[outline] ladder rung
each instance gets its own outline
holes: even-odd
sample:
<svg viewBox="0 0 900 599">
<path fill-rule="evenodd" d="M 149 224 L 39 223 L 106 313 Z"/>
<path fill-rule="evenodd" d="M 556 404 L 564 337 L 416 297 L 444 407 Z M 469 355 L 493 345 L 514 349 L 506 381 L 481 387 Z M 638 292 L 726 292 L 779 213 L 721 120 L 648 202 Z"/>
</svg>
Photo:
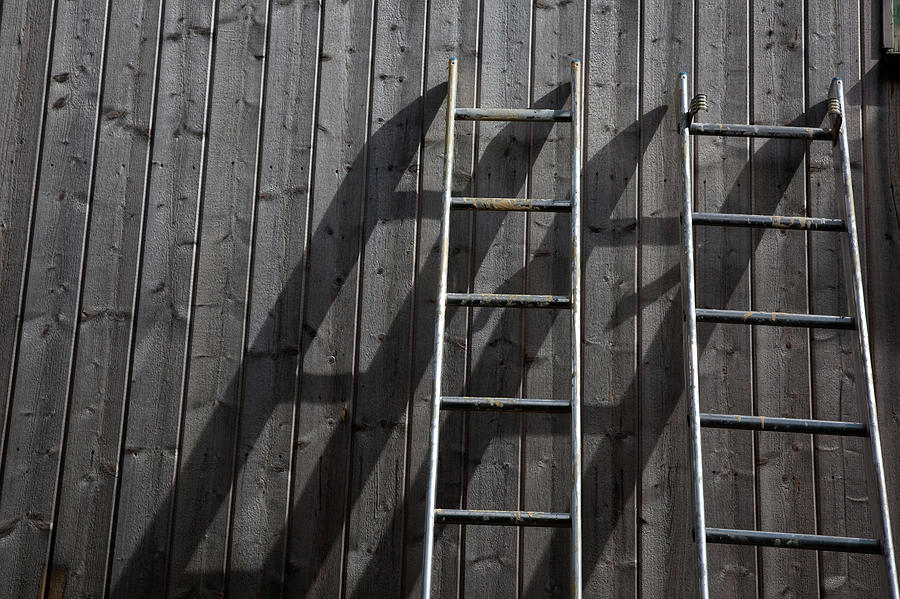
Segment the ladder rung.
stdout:
<svg viewBox="0 0 900 599">
<path fill-rule="evenodd" d="M 713 123 L 690 123 L 689 134 L 696 135 L 729 136 L 740 137 L 775 138 L 786 138 L 816 140 L 833 140 L 833 134 L 831 130 L 820 128 L 785 126 L 757 125 Z"/>
<path fill-rule="evenodd" d="M 698 225 L 747 227 L 756 227 L 782 229 L 792 229 L 826 231 L 845 231 L 846 227 L 843 221 L 839 219 L 790 216 L 777 216 L 742 214 L 710 213 L 697 213 L 692 214 L 693 224 Z"/>
<path fill-rule="evenodd" d="M 571 409 L 571 402 L 566 400 L 496 397 L 472 397 L 446 396 L 441 398 L 441 408 L 445 410 L 499 411 L 526 412 L 570 413 Z"/>
<path fill-rule="evenodd" d="M 848 436 L 868 436 L 867 427 L 862 423 L 804 419 L 718 414 L 700 413 L 700 426 L 711 428 L 803 433 L 816 434 L 828 434 Z"/>
<path fill-rule="evenodd" d="M 761 546 L 800 549 L 820 550 L 878 554 L 882 553 L 881 543 L 877 540 L 852 537 L 843 537 L 789 533 L 730 529 L 706 528 L 706 535 L 707 542 L 716 543 Z"/>
<path fill-rule="evenodd" d="M 565 296 L 545 295 L 501 294 L 477 293 L 447 293 L 447 305 L 482 307 L 508 307 L 565 308 L 570 308 L 569 298 Z"/>
<path fill-rule="evenodd" d="M 459 210 L 467 209 L 472 210 L 519 211 L 554 212 L 571 212 L 572 205 L 569 200 L 546 199 L 514 198 L 455 197 L 451 197 L 451 208 Z"/>
<path fill-rule="evenodd" d="M 696 318 L 698 322 L 705 322 L 735 324 L 806 327 L 815 328 L 854 329 L 855 325 L 852 317 L 809 314 L 797 314 L 777 312 L 771 312 L 707 309 L 696 309 Z"/>
<path fill-rule="evenodd" d="M 510 108 L 456 108 L 454 114 L 457 120 L 511 121 L 549 121 L 554 122 L 571 121 L 571 110 L 540 109 L 522 108 L 518 109 Z"/>
<path fill-rule="evenodd" d="M 571 527 L 571 519 L 568 513 L 539 512 L 531 511 L 477 510 L 452 509 L 436 509 L 434 515 L 436 521 L 453 524 L 524 526 L 551 527 Z"/>
</svg>

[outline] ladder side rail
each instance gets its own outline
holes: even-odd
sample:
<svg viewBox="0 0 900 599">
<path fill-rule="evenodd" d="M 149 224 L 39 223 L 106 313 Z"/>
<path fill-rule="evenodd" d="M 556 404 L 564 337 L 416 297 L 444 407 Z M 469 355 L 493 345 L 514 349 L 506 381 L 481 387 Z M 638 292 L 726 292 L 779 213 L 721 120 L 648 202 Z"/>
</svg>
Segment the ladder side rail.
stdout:
<svg viewBox="0 0 900 599">
<path fill-rule="evenodd" d="M 583 591 L 582 563 L 581 482 L 582 467 L 581 434 L 581 231 L 581 173 L 582 151 L 582 83 L 581 61 L 573 60 L 571 66 L 572 72 L 571 121 L 572 125 L 571 224 L 572 229 L 571 238 L 572 250 L 571 271 L 571 351 L 572 355 L 571 388 L 572 392 L 571 407 L 572 494 L 570 511 L 571 519 L 571 576 L 572 598 L 581 599 Z"/>
<path fill-rule="evenodd" d="M 702 463 L 698 365 L 699 357 L 696 312 L 696 297 L 694 271 L 693 209 L 690 142 L 690 126 L 692 115 L 689 105 L 687 75 L 683 72 L 679 74 L 681 153 L 683 171 L 681 224 L 682 230 L 681 267 L 683 318 L 683 332 L 685 359 L 685 391 L 688 401 L 694 483 L 693 493 L 695 516 L 694 523 L 697 547 L 699 595 L 702 599 L 709 599 L 708 565 Z"/>
<path fill-rule="evenodd" d="M 440 266 L 435 337 L 432 413 L 430 425 L 429 456 L 429 473 L 426 498 L 426 526 L 424 542 L 423 587 L 422 595 L 424 599 L 430 599 L 431 593 L 434 545 L 436 498 L 440 419 L 441 409 L 444 332 L 446 318 L 451 202 L 453 165 L 454 161 L 454 133 L 457 81 L 457 59 L 453 57 L 449 59 L 448 72 L 447 109 L 446 119 L 442 217 L 440 239 Z"/>
<path fill-rule="evenodd" d="M 839 167 L 839 188 L 843 194 L 841 205 L 848 233 L 845 237 L 845 269 L 849 286 L 848 301 L 855 317 L 859 343 L 858 363 L 861 369 L 862 388 L 858 394 L 861 411 L 866 414 L 871 448 L 870 471 L 875 483 L 869 490 L 873 516 L 880 520 L 880 526 L 873 526 L 876 535 L 882 543 L 885 562 L 885 580 L 889 599 L 900 599 L 898 587 L 898 574 L 892 535 L 878 420 L 865 299 L 851 173 L 846 122 L 845 117 L 838 130 L 834 150 L 837 155 L 835 162 Z M 839 113 L 832 118 L 845 115 L 845 101 L 842 79 L 834 78 L 829 95 L 829 100 L 838 100 Z"/>
</svg>

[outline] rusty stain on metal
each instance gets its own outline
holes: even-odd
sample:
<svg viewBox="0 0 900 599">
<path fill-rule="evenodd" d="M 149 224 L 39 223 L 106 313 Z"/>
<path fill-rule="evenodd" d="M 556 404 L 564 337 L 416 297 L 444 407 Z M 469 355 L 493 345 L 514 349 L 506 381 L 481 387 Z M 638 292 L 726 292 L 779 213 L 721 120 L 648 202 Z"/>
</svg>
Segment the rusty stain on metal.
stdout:
<svg viewBox="0 0 900 599">
<path fill-rule="evenodd" d="M 566 308 L 570 306 L 570 300 L 567 296 L 548 295 L 502 294 L 475 292 L 477 293 L 447 293 L 447 305 L 470 307 L 524 307 L 547 308 Z"/>
<path fill-rule="evenodd" d="M 815 230 L 839 232 L 846 231 L 846 226 L 842 219 L 815 217 L 775 215 L 734 214 L 723 213 L 693 213 L 693 225 L 720 226 L 749 227 L 772 228 L 782 230 Z"/>
<path fill-rule="evenodd" d="M 556 212 L 571 212 L 571 202 L 566 200 L 548 199 L 516 198 L 461 197 L 452 197 L 452 208 L 456 210 L 482 210 L 515 211 Z"/>
<path fill-rule="evenodd" d="M 568 110 L 541 109 L 525 108 L 521 109 L 501 108 L 456 108 L 454 117 L 459 120 L 500 121 L 556 122 L 567 122 L 572 120 L 572 111 Z"/>
<path fill-rule="evenodd" d="M 690 122 L 689 127 L 689 133 L 695 135 L 708 135 L 746 137 L 798 139 L 817 140 L 833 140 L 833 132 L 829 129 L 808 127 L 742 124 L 710 123 L 704 123 Z"/>
</svg>

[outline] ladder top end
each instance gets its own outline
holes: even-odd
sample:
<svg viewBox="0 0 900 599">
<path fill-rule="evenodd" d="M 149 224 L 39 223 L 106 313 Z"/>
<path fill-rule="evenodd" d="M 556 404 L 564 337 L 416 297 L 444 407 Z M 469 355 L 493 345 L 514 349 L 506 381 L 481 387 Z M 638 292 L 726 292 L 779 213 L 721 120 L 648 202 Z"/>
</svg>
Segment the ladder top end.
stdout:
<svg viewBox="0 0 900 599">
<path fill-rule="evenodd" d="M 449 62 L 451 63 L 455 63 L 457 60 L 456 56 L 452 56 L 449 58 Z"/>
<path fill-rule="evenodd" d="M 687 73 L 683 71 L 682 70 L 679 74 L 680 77 L 685 78 L 687 77 Z"/>
<path fill-rule="evenodd" d="M 572 64 L 579 64 L 581 62 L 580 59 L 574 58 L 576 59 L 572 59 Z"/>
<path fill-rule="evenodd" d="M 843 80 L 839 77 L 834 77 L 832 80 L 832 82 L 840 82 Z"/>
</svg>

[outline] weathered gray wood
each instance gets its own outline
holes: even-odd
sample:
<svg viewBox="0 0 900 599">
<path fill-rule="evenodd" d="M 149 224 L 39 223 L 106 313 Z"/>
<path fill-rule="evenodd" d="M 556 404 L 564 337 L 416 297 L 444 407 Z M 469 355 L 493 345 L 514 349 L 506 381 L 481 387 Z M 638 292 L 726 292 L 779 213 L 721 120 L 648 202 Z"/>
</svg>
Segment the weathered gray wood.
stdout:
<svg viewBox="0 0 900 599">
<path fill-rule="evenodd" d="M 38 165 L 45 111 L 45 91 L 48 76 L 48 49 L 53 21 L 54 4 L 43 0 L 5 1 L 0 8 L 0 141 L 0 229 L 0 305 L 7 307 L 0 312 L 0 425 L 0 460 L 4 454 L 11 379 L 23 307 L 24 275 L 34 201 L 34 180 Z"/>
<path fill-rule="evenodd" d="M 639 311 L 636 282 L 637 251 L 638 169 L 640 158 L 639 68 L 636 60 L 640 41 L 640 4 L 624 0 L 609 4 L 591 3 L 588 23 L 585 79 L 585 124 L 583 202 L 583 374 L 582 378 L 583 442 L 583 527 L 585 596 L 607 598 L 636 597 L 637 587 L 637 413 L 636 325 Z M 649 130 L 659 123 L 658 108 L 646 120 Z"/>
<path fill-rule="evenodd" d="M 803 81 L 805 35 L 803 5 L 766 1 L 756 4 L 751 19 L 753 40 L 750 59 L 753 76 L 751 121 L 770 124 L 806 124 L 806 102 Z M 757 434 L 758 528 L 766 531 L 813 532 L 816 525 L 810 436 L 795 434 Z M 809 329 L 754 327 L 754 379 L 756 414 L 765 416 L 810 417 Z M 752 264 L 752 309 L 808 313 L 806 235 L 790 231 L 754 230 L 755 251 Z M 753 140 L 753 204 L 755 214 L 801 215 L 806 214 L 805 157 L 808 141 Z M 760 548 L 761 594 L 782 595 L 810 596 L 817 587 L 816 555 L 808 551 Z"/>
<path fill-rule="evenodd" d="M 0 541 L 0 563 L 11 565 L 0 579 L 0 596 L 36 596 L 41 593 L 49 557 L 50 532 L 53 525 L 61 446 L 64 434 L 81 287 L 85 232 L 90 212 L 99 94 L 105 45 L 106 2 L 59 3 L 49 71 L 53 77 L 44 107 L 47 111 L 36 193 L 33 232 L 25 289 L 25 309 L 12 392 L 0 496 L 0 527 L 5 531 Z"/>
<path fill-rule="evenodd" d="M 693 511 L 689 432 L 687 424 L 688 406 L 683 391 L 682 315 L 678 285 L 680 248 L 678 225 L 681 201 L 681 157 L 676 150 L 678 100 L 676 94 L 678 74 L 691 66 L 694 35 L 693 3 L 651 0 L 643 4 L 642 65 L 641 105 L 643 113 L 661 106 L 666 107 L 658 129 L 642 127 L 643 158 L 640 183 L 638 244 L 639 248 L 639 364 L 640 456 L 639 559 L 641 563 L 638 596 L 671 597 L 696 594 L 696 550 L 692 539 Z"/>
<path fill-rule="evenodd" d="M 421 592 L 426 484 L 429 465 L 429 426 L 433 394 L 433 358 L 439 263 L 439 245 L 444 155 L 443 147 L 446 125 L 446 88 L 448 61 L 452 55 L 458 58 L 457 103 L 461 106 L 475 106 L 479 1 L 442 0 L 429 5 L 424 114 L 434 116 L 430 123 L 426 119 L 420 165 L 422 183 L 419 199 L 414 337 L 414 391 L 411 401 L 405 530 L 406 537 L 405 596 L 419 596 Z M 441 416 L 437 504 L 440 508 L 459 508 L 462 501 L 463 413 L 452 413 Z M 445 335 L 443 384 L 444 394 L 464 394 L 466 369 L 467 309 L 449 311 Z M 434 569 L 432 582 L 435 596 L 453 597 L 458 595 L 460 525 L 437 526 L 434 548 Z M 471 213 L 457 211 L 451 214 L 450 255 L 447 287 L 452 290 L 465 290 L 469 281 L 470 235 Z M 460 123 L 456 128 L 453 193 L 470 195 L 473 166 L 473 125 Z"/>
<path fill-rule="evenodd" d="M 869 303 L 891 498 L 898 498 L 897 355 L 898 227 L 892 189 L 900 184 L 896 87 L 881 64 L 880 3 L 598 2 L 292 2 L 123 3 L 6 1 L 0 7 L 0 297 L 0 419 L 0 515 L 1 588 L 12 596 L 43 594 L 137 596 L 215 591 L 238 596 L 415 596 L 419 593 L 431 376 L 446 60 L 460 58 L 460 106 L 567 106 L 568 53 L 585 36 L 586 101 L 584 283 L 584 525 L 586 597 L 686 596 L 695 588 L 687 435 L 684 423 L 678 260 L 679 157 L 674 152 L 673 81 L 681 69 L 712 103 L 701 119 L 787 124 L 811 107 L 811 125 L 818 125 L 829 78 L 844 76 L 851 110 L 851 143 L 861 222 L 867 224 Z M 736 432 L 704 432 L 709 524 L 865 535 L 871 528 L 863 488 L 865 444 L 833 438 Z M 854 419 L 852 334 L 795 331 L 704 325 L 701 329 L 704 409 L 807 416 L 810 395 L 818 418 Z M 439 495 L 440 507 L 567 509 L 568 477 L 558 468 L 569 447 L 566 417 L 452 413 L 443 418 Z M 697 229 L 701 305 L 729 308 L 760 308 L 845 313 L 836 234 Z M 568 365 L 566 320 L 550 312 L 453 309 L 448 329 L 445 388 L 461 394 L 554 394 Z M 835 215 L 829 144 L 805 143 L 697 139 L 697 209 Z M 454 213 L 450 281 L 452 291 L 564 292 L 569 216 Z M 436 582 L 439 596 L 566 595 L 568 532 L 469 527 L 438 528 Z M 554 197 L 568 186 L 568 125 L 459 123 L 455 193 Z M 714 595 L 874 596 L 879 557 L 716 546 L 709 550 Z M 206 158 L 210 45 L 213 14 L 219 14 L 211 145 Z M 196 316 L 191 312 L 198 226 L 204 231 Z M 107 5 L 111 21 L 103 82 L 99 71 Z M 88 183 L 94 139 L 100 92 L 96 183 Z M 22 339 L 11 411 L 7 393 L 18 339 Z M 54 61 L 67 63 L 68 80 L 48 64 L 48 43 L 55 34 Z M 185 390 L 186 342 L 193 325 L 191 383 Z M 152 95 L 156 44 L 160 45 L 157 98 Z M 155 34 L 158 5 L 164 6 L 162 35 Z M 32 184 L 42 163 L 38 204 Z M 575 16 L 588 9 L 586 33 Z"/>
<path fill-rule="evenodd" d="M 187 593 L 224 593 L 228 528 L 238 413 L 243 400 L 257 408 L 253 394 L 241 397 L 242 366 L 245 341 L 250 248 L 254 216 L 262 87 L 269 2 L 221 1 L 217 7 L 217 32 L 214 39 L 208 149 L 202 204 L 195 293 L 189 345 L 188 370 L 176 486 L 173 530 L 170 542 L 169 596 L 181 596 Z"/>
<path fill-rule="evenodd" d="M 478 102 L 480 107 L 525 107 L 529 104 L 531 11 L 514 2 L 499 2 L 484 6 L 481 29 Z M 519 500 L 521 415 L 476 413 L 467 417 L 466 473 L 467 483 L 464 507 L 471 509 L 524 509 Z M 481 308 L 470 310 L 470 359 L 468 395 L 519 396 L 523 375 L 522 310 Z M 475 213 L 473 235 L 474 241 L 472 291 L 521 293 L 525 284 L 523 269 L 525 213 Z M 475 196 L 512 197 L 526 195 L 531 125 L 524 123 L 503 124 L 484 122 L 476 124 L 476 149 Z M 463 529 L 464 562 L 461 585 L 463 596 L 512 596 L 518 588 L 519 529 L 515 527 L 468 527 Z"/>
<path fill-rule="evenodd" d="M 867 496 L 867 465 L 868 440 L 822 435 L 815 438 L 816 508 L 819 534 L 872 537 L 873 529 L 868 502 L 858 500 Z M 846 90 L 853 90 L 860 81 L 860 53 L 845 51 L 860 46 L 859 2 L 832 4 L 820 1 L 807 4 L 807 25 L 808 61 L 806 73 L 811 118 L 816 122 L 825 115 L 824 107 L 832 77 L 842 76 Z M 813 414 L 815 418 L 861 421 L 866 417 L 858 408 L 859 389 L 855 384 L 859 341 L 855 332 L 813 330 L 810 343 L 812 376 Z M 810 273 L 810 308 L 814 313 L 849 314 L 842 234 L 810 234 L 809 239 Z M 881 557 L 839 552 L 820 552 L 819 557 L 819 586 L 822 597 L 879 596 Z M 809 152 L 808 187 L 809 212 L 813 215 L 841 215 L 843 197 L 835 177 L 835 165 L 830 144 L 811 144 Z M 859 94 L 850 92 L 843 123 L 849 135 L 854 186 L 859 208 L 864 206 Z M 859 223 L 865 223 L 864 212 L 859 210 Z"/>
<path fill-rule="evenodd" d="M 309 0 L 287 4 L 272 3 L 271 8 L 263 114 L 254 246 L 252 259 L 246 357 L 236 459 L 228 573 L 229 596 L 278 596 L 282 587 L 298 371 L 309 206 L 312 148 L 319 46 L 320 3 Z"/>
<path fill-rule="evenodd" d="M 703 2 L 698 7 L 697 54 L 693 71 L 695 93 L 706 93 L 710 100 L 709 111 L 696 115 L 703 122 L 749 123 L 749 73 L 748 67 L 749 27 L 747 2 Z M 754 529 L 756 525 L 753 491 L 755 469 L 753 435 L 747 432 L 711 429 L 703 431 L 705 497 L 707 524 L 712 527 Z M 753 415 L 751 327 L 706 325 L 700 328 L 701 351 L 700 358 L 701 408 L 704 412 Z M 748 310 L 750 306 L 750 270 L 752 231 L 722 227 L 699 227 L 695 229 L 696 250 L 695 257 L 698 306 L 703 307 Z M 695 209 L 703 212 L 752 213 L 749 139 L 696 136 L 692 140 L 696 150 L 695 189 Z M 714 597 L 753 598 L 757 596 L 756 549 L 751 546 L 708 545 L 710 592 Z"/>
<path fill-rule="evenodd" d="M 180 424 L 188 328 L 190 320 L 200 189 L 204 159 L 213 1 L 199 2 L 166 1 L 159 62 L 158 100 L 155 120 L 141 270 L 124 441 L 117 470 L 120 482 L 109 585 L 111 596 L 158 597 L 165 582 L 176 451 Z"/>
<path fill-rule="evenodd" d="M 426 14 L 425 5 L 417 0 L 396 0 L 379 3 L 373 27 L 383 34 L 375 36 L 369 146 L 361 275 L 360 310 L 355 389 L 352 416 L 350 499 L 347 533 L 344 592 L 353 597 L 378 597 L 399 595 L 402 589 L 403 539 L 403 506 L 405 495 L 407 428 L 412 366 L 411 339 L 420 153 L 422 122 L 422 93 Z"/>
<path fill-rule="evenodd" d="M 306 301 L 301 342 L 301 381 L 292 498 L 285 594 L 292 596 L 326 596 L 341 588 L 344 528 L 347 506 L 351 401 L 354 385 L 359 258 L 368 155 L 368 99 L 370 87 L 372 7 L 367 3 L 325 3 L 321 51 L 319 102 L 316 130 L 310 226 L 311 239 L 307 259 Z"/>
<path fill-rule="evenodd" d="M 570 103 L 572 71 L 570 60 L 583 57 L 585 17 L 582 4 L 565 2 L 534 4 L 531 45 L 535 48 L 531 89 L 532 105 L 537 108 L 558 109 Z M 571 501 L 571 420 L 567 415 L 553 416 L 526 414 L 523 419 L 521 482 L 522 507 L 527 510 L 568 512 Z M 524 316 L 525 378 L 523 388 L 523 397 L 547 397 L 566 400 L 571 398 L 571 319 L 568 311 L 526 310 Z M 571 292 L 571 216 L 535 213 L 527 216 L 525 293 L 554 293 L 568 296 Z M 554 596 L 570 594 L 570 531 L 566 529 L 528 527 L 521 531 L 520 565 L 523 593 L 527 596 Z M 571 193 L 572 128 L 570 123 L 539 123 L 532 127 L 533 148 L 528 191 L 528 197 L 564 198 Z"/>
<path fill-rule="evenodd" d="M 52 561 L 53 572 L 65 571 L 65 591 L 72 596 L 102 596 L 106 585 L 116 488 L 116 472 L 119 457 L 127 383 L 138 266 L 140 259 L 159 35 L 160 3 L 135 1 L 110 4 L 109 47 L 115 49 L 106 58 L 90 219 L 68 424 L 63 449 L 63 467 L 54 535 Z"/>
<path fill-rule="evenodd" d="M 900 316 L 896 300 L 900 283 L 900 223 L 895 191 L 900 188 L 900 154 L 897 149 L 897 132 L 900 125 L 900 98 L 897 94 L 893 71 L 882 60 L 881 43 L 877 36 L 867 33 L 877 31 L 881 20 L 878 7 L 873 2 L 862 4 L 862 66 L 861 95 L 857 96 L 850 88 L 846 92 L 852 105 L 862 105 L 861 133 L 863 137 L 862 155 L 865 177 L 862 196 L 856 196 L 858 211 L 861 206 L 865 212 L 866 248 L 865 279 L 880 428 L 895 543 L 900 535 L 900 465 L 900 410 L 896 401 L 896 392 L 900 385 L 900 371 L 897 367 L 897 353 L 900 346 Z M 879 573 L 884 570 L 879 563 Z"/>
</svg>

